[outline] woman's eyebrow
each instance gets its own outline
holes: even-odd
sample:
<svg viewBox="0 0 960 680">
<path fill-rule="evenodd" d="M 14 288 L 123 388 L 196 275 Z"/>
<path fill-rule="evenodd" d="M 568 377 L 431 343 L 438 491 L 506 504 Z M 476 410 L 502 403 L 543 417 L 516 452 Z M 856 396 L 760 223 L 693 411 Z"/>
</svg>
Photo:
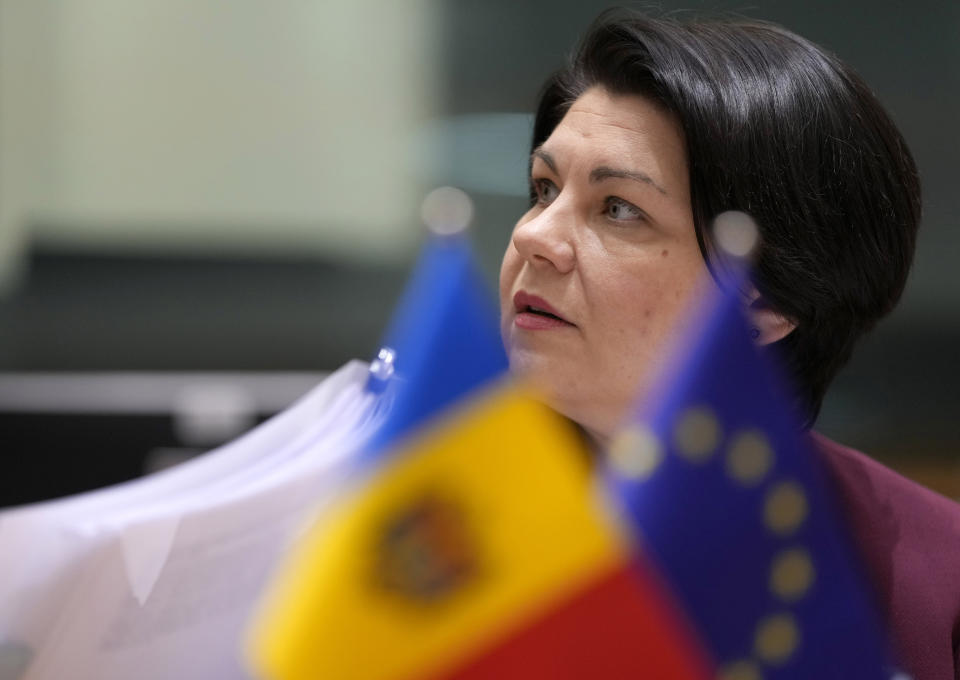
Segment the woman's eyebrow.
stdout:
<svg viewBox="0 0 960 680">
<path fill-rule="evenodd" d="M 556 161 L 552 155 L 539 147 L 534 149 L 531 155 L 531 166 L 533 159 L 538 158 L 542 160 L 550 169 L 555 174 L 559 174 L 558 171 Z"/>
<path fill-rule="evenodd" d="M 655 188 L 663 195 L 669 195 L 667 191 L 650 176 L 643 172 L 617 169 L 606 166 L 599 166 L 590 172 L 590 182 L 595 183 L 610 179 L 627 179 L 647 184 Z M 540 159 L 547 165 L 554 174 L 559 174 L 555 158 L 548 152 L 539 147 L 531 153 L 531 164 L 534 159 Z"/>
<path fill-rule="evenodd" d="M 591 183 L 595 183 L 614 178 L 619 179 L 627 179 L 636 181 L 650 185 L 657 189 L 662 195 L 668 195 L 667 191 L 648 175 L 642 172 L 616 169 L 605 166 L 600 166 L 591 171 L 589 178 Z"/>
</svg>

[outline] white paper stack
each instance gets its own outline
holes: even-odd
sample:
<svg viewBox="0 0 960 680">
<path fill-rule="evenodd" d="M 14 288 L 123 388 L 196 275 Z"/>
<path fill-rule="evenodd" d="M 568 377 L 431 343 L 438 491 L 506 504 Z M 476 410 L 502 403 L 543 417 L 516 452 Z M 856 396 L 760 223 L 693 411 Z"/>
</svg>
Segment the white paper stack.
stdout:
<svg viewBox="0 0 960 680">
<path fill-rule="evenodd" d="M 240 649 L 244 625 L 276 562 L 296 534 L 343 485 L 351 468 L 349 461 L 374 431 L 387 407 L 388 398 L 365 389 L 369 374 L 366 363 L 351 361 L 288 409 L 234 442 L 171 470 L 96 492 L 0 512 L 0 680 L 119 680 L 182 679 L 229 680 L 245 678 Z"/>
</svg>

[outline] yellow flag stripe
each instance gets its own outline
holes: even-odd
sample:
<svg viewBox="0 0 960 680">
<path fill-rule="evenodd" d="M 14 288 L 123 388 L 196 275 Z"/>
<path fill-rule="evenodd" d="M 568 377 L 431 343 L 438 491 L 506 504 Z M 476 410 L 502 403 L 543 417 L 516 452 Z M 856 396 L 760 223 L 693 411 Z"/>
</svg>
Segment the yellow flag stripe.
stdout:
<svg viewBox="0 0 960 680">
<path fill-rule="evenodd" d="M 581 442 L 569 424 L 513 387 L 502 388 L 410 445 L 379 470 L 363 493 L 339 507 L 310 533 L 280 579 L 251 639 L 252 664 L 266 679 L 289 680 L 324 678 L 378 679 L 427 677 L 452 665 L 573 592 L 623 559 L 626 543 L 596 499 L 588 461 Z M 440 584 L 436 591 L 419 592 L 409 584 Z M 431 579 L 430 560 L 439 564 L 440 579 Z"/>
</svg>

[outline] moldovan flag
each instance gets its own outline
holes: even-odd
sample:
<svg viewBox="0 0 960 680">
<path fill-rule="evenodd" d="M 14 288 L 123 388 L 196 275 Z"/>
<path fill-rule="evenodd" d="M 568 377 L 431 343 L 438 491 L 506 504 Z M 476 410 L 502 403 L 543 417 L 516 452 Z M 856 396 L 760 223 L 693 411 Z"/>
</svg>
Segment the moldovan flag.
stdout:
<svg viewBox="0 0 960 680">
<path fill-rule="evenodd" d="M 713 677 L 712 667 L 656 575 L 635 557 L 630 535 L 602 499 L 595 466 L 575 428 L 506 379 L 495 313 L 483 297 L 464 242 L 448 238 L 429 245 L 395 323 L 398 417 L 368 455 L 363 482 L 304 536 L 266 600 L 248 646 L 251 664 L 258 676 L 272 680 L 342 679 L 543 678 L 636 677 L 702 680 Z"/>
</svg>

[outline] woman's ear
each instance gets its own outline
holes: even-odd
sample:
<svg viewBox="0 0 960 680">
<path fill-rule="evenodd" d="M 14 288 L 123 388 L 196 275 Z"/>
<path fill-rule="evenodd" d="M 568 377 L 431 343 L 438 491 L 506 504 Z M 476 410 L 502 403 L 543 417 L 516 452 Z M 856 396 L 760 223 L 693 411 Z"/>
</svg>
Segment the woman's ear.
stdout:
<svg viewBox="0 0 960 680">
<path fill-rule="evenodd" d="M 751 329 L 751 336 L 757 344 L 762 346 L 774 343 L 785 337 L 796 328 L 796 323 L 773 309 L 755 287 L 751 286 L 747 296 L 747 319 Z"/>
</svg>

